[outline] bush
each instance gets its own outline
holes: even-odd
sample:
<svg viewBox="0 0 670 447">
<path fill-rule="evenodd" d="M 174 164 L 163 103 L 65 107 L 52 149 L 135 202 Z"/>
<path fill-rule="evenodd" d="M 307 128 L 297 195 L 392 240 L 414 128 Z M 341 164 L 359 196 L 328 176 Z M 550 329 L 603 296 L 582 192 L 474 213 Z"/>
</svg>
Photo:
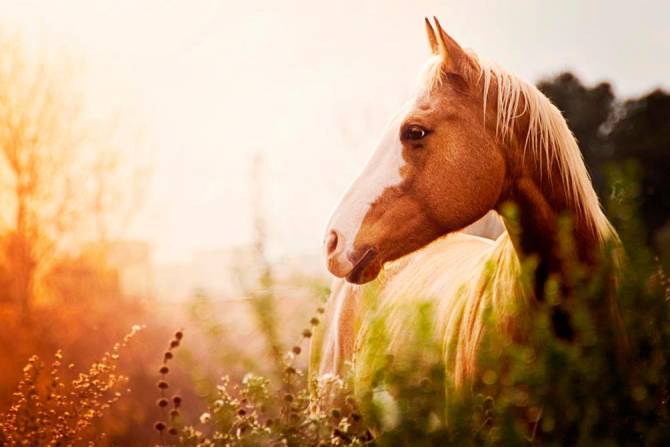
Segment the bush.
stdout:
<svg viewBox="0 0 670 447">
<path fill-rule="evenodd" d="M 140 329 L 138 325 L 97 362 L 93 363 L 87 371 L 78 374 L 70 380 L 66 379 L 67 371 L 73 368 L 73 363 L 64 368 L 63 357 L 60 351 L 56 352 L 48 370 L 37 356 L 32 356 L 23 370 L 23 375 L 13 396 L 13 400 L 9 409 L 0 415 L 0 445 L 44 445 L 53 446 L 89 444 L 104 438 L 105 434 L 94 430 L 94 423 L 101 418 L 122 395 L 127 378 L 117 372 L 117 364 L 121 351 Z"/>
</svg>

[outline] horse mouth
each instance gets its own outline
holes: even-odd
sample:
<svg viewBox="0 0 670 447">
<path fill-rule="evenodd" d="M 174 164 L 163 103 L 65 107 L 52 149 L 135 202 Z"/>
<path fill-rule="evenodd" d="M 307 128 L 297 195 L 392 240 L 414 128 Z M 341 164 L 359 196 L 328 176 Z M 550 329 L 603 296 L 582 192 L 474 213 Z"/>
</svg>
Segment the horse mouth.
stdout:
<svg viewBox="0 0 670 447">
<path fill-rule="evenodd" d="M 348 273 L 345 278 L 348 282 L 356 284 L 363 284 L 372 280 L 376 277 L 379 271 L 379 267 L 373 264 L 378 252 L 373 248 L 368 248 L 360 259 L 355 264 L 349 275 Z"/>
</svg>

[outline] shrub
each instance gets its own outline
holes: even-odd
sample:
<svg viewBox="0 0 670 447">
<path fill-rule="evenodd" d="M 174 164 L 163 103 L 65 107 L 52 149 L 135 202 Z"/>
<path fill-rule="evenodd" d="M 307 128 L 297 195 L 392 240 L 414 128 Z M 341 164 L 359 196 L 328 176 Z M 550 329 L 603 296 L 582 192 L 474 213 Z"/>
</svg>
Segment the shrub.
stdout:
<svg viewBox="0 0 670 447">
<path fill-rule="evenodd" d="M 106 434 L 94 431 L 94 423 L 120 398 L 127 379 L 124 375 L 117 373 L 117 362 L 122 350 L 141 328 L 135 325 L 129 333 L 97 362 L 93 363 L 87 371 L 78 374 L 70 380 L 65 378 L 63 354 L 58 350 L 48 368 L 37 356 L 32 356 L 23 369 L 23 375 L 13 395 L 13 400 L 8 410 L 0 414 L 0 445 L 41 445 L 56 446 L 85 444 L 93 445 L 94 441 L 102 439 Z M 66 370 L 72 370 L 75 365 L 69 364 Z"/>
</svg>

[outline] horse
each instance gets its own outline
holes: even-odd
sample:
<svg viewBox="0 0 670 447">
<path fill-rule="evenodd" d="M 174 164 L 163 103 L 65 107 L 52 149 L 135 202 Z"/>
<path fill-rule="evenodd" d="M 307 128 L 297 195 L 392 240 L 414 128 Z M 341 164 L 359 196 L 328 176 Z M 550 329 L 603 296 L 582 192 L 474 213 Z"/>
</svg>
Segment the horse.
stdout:
<svg viewBox="0 0 670 447">
<path fill-rule="evenodd" d="M 328 270 L 335 276 L 324 325 L 312 342 L 311 371 L 316 375 L 341 375 L 346 365 L 351 366 L 356 387 L 371 387 L 375 358 L 391 355 L 401 359 L 419 348 L 409 328 L 417 325 L 421 303 L 430 303 L 431 338 L 440 346 L 439 360 L 443 365 L 449 385 L 456 390 L 476 379 L 478 354 L 485 333 L 515 338 L 536 302 L 542 301 L 549 278 L 567 279 L 566 266 L 561 254 L 560 217 L 569 215 L 576 256 L 583 265 L 595 267 L 603 248 L 618 241 L 617 234 L 603 212 L 576 141 L 560 111 L 537 88 L 499 66 L 481 61 L 474 53 L 465 50 L 435 21 L 424 20 L 431 54 L 421 73 L 416 91 L 390 123 L 366 166 L 336 207 L 327 226 L 323 248 Z M 535 260 L 533 287 L 523 286 L 521 259 Z M 386 334 L 381 345 L 371 326 L 382 317 Z M 518 217 L 514 222 L 506 211 L 511 203 Z M 569 324 L 565 322 L 563 330 L 569 338 Z"/>
</svg>

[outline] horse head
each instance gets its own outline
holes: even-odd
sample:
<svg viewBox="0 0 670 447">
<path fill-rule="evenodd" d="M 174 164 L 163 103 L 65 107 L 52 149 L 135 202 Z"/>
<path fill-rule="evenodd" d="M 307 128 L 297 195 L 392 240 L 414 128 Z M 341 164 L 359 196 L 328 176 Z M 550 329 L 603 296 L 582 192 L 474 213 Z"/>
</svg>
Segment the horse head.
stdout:
<svg viewBox="0 0 670 447">
<path fill-rule="evenodd" d="M 428 38 L 433 55 L 427 66 L 420 88 L 396 117 L 392 119 L 368 163 L 335 209 L 328 225 L 325 240 L 325 252 L 330 272 L 353 283 L 365 283 L 375 278 L 385 262 L 393 260 L 420 248 L 441 236 L 468 226 L 483 216 L 498 203 L 503 189 L 506 167 L 505 158 L 494 131 L 482 117 L 483 92 L 478 87 L 480 70 L 476 59 L 465 52 L 457 42 L 445 33 L 437 20 L 435 29 L 426 19 Z"/>
</svg>

